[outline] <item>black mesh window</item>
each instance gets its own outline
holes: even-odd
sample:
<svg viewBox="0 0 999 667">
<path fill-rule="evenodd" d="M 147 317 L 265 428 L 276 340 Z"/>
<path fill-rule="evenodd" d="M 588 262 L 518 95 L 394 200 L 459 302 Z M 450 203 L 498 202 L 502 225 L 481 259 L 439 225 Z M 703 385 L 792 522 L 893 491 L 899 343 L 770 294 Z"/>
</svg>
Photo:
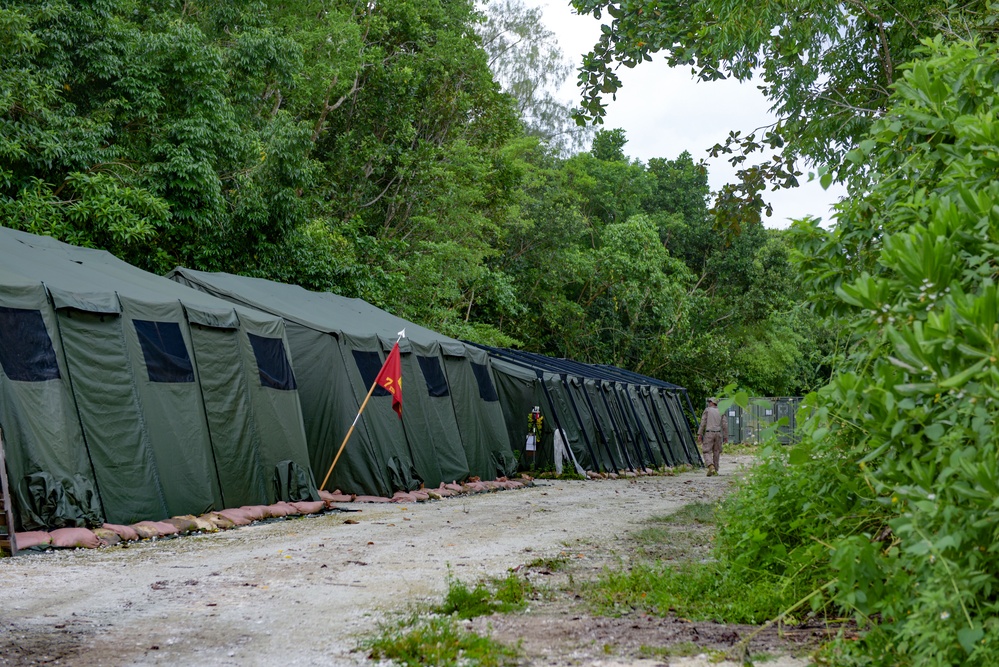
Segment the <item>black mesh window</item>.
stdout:
<svg viewBox="0 0 999 667">
<path fill-rule="evenodd" d="M 367 388 L 370 388 L 382 367 L 383 363 L 377 352 L 368 352 L 356 350 L 352 350 L 356 365 Z M 390 396 L 389 392 L 379 385 L 375 389 L 372 396 Z"/>
<path fill-rule="evenodd" d="M 288 391 L 297 389 L 297 384 L 283 344 L 283 339 L 264 337 L 248 333 L 249 338 L 257 363 L 261 386 Z"/>
<path fill-rule="evenodd" d="M 59 379 L 60 375 L 54 350 L 40 311 L 0 307 L 0 364 L 8 378 L 13 381 L 36 382 Z"/>
<path fill-rule="evenodd" d="M 449 396 L 449 390 L 447 382 L 438 357 L 431 357 L 417 356 L 418 361 L 425 379 L 429 395 L 435 397 L 444 397 Z"/>
<path fill-rule="evenodd" d="M 178 323 L 172 322 L 159 322 L 135 320 L 133 322 L 144 357 L 150 382 L 177 383 L 194 382 L 193 366 Z"/>
<path fill-rule="evenodd" d="M 493 402 L 498 401 L 498 396 L 492 382 L 488 372 L 488 368 L 483 364 L 470 362 L 478 385 L 479 392 L 481 399 L 487 402 Z"/>
</svg>

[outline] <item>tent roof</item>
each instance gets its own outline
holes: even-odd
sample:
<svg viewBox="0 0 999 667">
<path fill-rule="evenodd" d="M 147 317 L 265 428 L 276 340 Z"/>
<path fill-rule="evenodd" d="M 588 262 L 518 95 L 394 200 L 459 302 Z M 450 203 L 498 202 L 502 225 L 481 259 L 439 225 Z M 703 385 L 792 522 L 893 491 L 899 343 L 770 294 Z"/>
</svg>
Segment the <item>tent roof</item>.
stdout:
<svg viewBox="0 0 999 667">
<path fill-rule="evenodd" d="M 198 285 L 214 295 L 277 315 L 306 327 L 326 333 L 359 336 L 375 335 L 388 342 L 395 341 L 400 330 L 405 329 L 407 339 L 419 344 L 440 343 L 445 351 L 461 356 L 465 347 L 464 343 L 391 314 L 360 299 L 344 297 L 330 293 L 312 292 L 301 287 L 267 280 L 224 273 L 210 273 L 179 267 L 169 274 Z"/>
<path fill-rule="evenodd" d="M 685 391 L 684 387 L 612 366 L 590 364 L 533 353 L 503 348 L 497 348 L 474 343 L 470 344 L 485 350 L 493 357 L 524 367 L 551 373 L 573 375 L 587 379 L 602 380 L 632 384 L 654 386 L 673 391 Z"/>
<path fill-rule="evenodd" d="M 57 307 L 70 307 L 95 313 L 116 313 L 120 311 L 115 295 L 151 304 L 179 302 L 189 309 L 211 316 L 231 319 L 233 304 L 186 287 L 128 264 L 105 251 L 71 246 L 50 237 L 38 236 L 0 226 L 0 283 L 8 286 L 41 283 L 47 287 Z M 262 313 L 253 313 L 257 319 L 266 318 Z M 250 314 L 247 309 L 237 309 L 243 314 Z"/>
</svg>

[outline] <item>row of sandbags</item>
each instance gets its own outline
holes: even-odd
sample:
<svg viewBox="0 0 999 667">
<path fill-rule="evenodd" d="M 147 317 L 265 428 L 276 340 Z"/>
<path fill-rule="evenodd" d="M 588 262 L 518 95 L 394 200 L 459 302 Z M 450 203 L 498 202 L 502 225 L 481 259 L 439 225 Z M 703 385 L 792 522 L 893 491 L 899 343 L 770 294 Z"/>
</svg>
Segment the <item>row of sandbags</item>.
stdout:
<svg viewBox="0 0 999 667">
<path fill-rule="evenodd" d="M 206 513 L 200 516 L 189 515 L 174 517 L 161 521 L 143 521 L 130 525 L 105 524 L 99 528 L 90 529 L 77 527 L 55 529 L 50 531 L 33 531 L 16 533 L 15 538 L 18 549 L 43 548 L 95 548 L 127 542 L 191 533 L 209 533 L 229 529 L 272 518 L 318 514 L 338 503 L 403 503 L 422 502 L 460 495 L 521 488 L 530 484 L 530 480 L 511 480 L 500 478 L 495 481 L 472 481 L 461 484 L 443 484 L 438 488 L 396 493 L 393 497 L 360 496 L 333 492 L 320 491 L 321 501 L 281 502 L 270 505 L 247 506 Z"/>
<path fill-rule="evenodd" d="M 391 497 L 344 494 L 338 490 L 331 493 L 324 491 L 320 491 L 320 497 L 328 503 L 345 503 L 349 502 L 366 503 L 404 503 L 423 502 L 461 495 L 518 489 L 533 484 L 531 478 L 522 475 L 522 479 L 514 480 L 502 477 L 489 481 L 482 481 L 476 478 L 463 483 L 442 483 L 439 487 L 431 489 L 421 489 L 408 492 L 398 491 Z"/>
</svg>

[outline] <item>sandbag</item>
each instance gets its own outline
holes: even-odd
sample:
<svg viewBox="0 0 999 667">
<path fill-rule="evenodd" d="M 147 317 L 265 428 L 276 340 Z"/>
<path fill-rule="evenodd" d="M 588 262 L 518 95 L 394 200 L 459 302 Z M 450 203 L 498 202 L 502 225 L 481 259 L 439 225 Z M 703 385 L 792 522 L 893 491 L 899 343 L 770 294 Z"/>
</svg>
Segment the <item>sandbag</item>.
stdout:
<svg viewBox="0 0 999 667">
<path fill-rule="evenodd" d="M 332 493 L 324 492 L 323 499 L 327 504 L 353 502 L 355 498 L 354 495 L 339 493 Z"/>
<path fill-rule="evenodd" d="M 96 528 L 92 531 L 100 542 L 101 546 L 112 546 L 121 542 L 120 536 L 115 532 L 111 530 L 103 528 Z"/>
<path fill-rule="evenodd" d="M 325 502 L 321 501 L 300 501 L 291 503 L 299 512 L 299 513 L 308 515 L 320 513 L 324 511 L 326 507 Z"/>
<path fill-rule="evenodd" d="M 102 525 L 103 529 L 112 531 L 116 533 L 122 541 L 138 541 L 140 538 L 139 534 L 130 526 L 119 525 L 106 523 Z"/>
<path fill-rule="evenodd" d="M 413 503 L 417 502 L 417 499 L 413 493 L 409 493 L 401 491 L 398 491 L 392 496 L 391 501 L 395 503 Z"/>
<path fill-rule="evenodd" d="M 159 532 L 160 537 L 179 533 L 180 531 L 177 527 L 170 523 L 165 521 L 158 521 L 156 522 L 152 522 Z"/>
<path fill-rule="evenodd" d="M 411 495 L 419 502 L 425 502 L 429 500 L 429 495 L 426 491 L 421 489 L 411 492 Z"/>
<path fill-rule="evenodd" d="M 259 505 L 255 505 L 251 506 L 246 506 L 239 508 L 242 511 L 253 521 L 260 521 L 270 517 L 270 515 L 267 506 Z"/>
<path fill-rule="evenodd" d="M 193 532 L 197 531 L 197 526 L 192 515 L 167 518 L 164 522 L 169 524 L 177 528 L 177 532 L 183 533 L 188 532 Z"/>
<path fill-rule="evenodd" d="M 243 526 L 248 525 L 255 520 L 242 508 L 231 508 L 222 510 L 216 513 L 221 519 L 229 521 L 234 526 Z M 214 517 L 211 521 L 218 523 Z"/>
<path fill-rule="evenodd" d="M 159 530 L 151 521 L 142 521 L 131 525 L 130 527 L 134 530 L 141 539 L 150 539 L 159 536 Z"/>
<path fill-rule="evenodd" d="M 272 505 L 267 506 L 266 510 L 270 517 L 276 518 L 296 515 L 300 513 L 294 506 L 288 503 L 279 502 Z"/>
<path fill-rule="evenodd" d="M 217 530 L 227 530 L 233 528 L 236 524 L 229 518 L 218 512 L 211 512 L 204 515 L 200 518 L 214 525 Z"/>
<path fill-rule="evenodd" d="M 28 549 L 34 547 L 47 547 L 51 546 L 51 535 L 45 531 L 29 531 L 25 532 L 15 533 L 15 538 L 17 549 Z"/>
<path fill-rule="evenodd" d="M 390 498 L 375 496 L 359 495 L 354 498 L 354 502 L 363 503 L 387 503 L 392 502 Z"/>
<path fill-rule="evenodd" d="M 73 527 L 56 529 L 50 532 L 52 546 L 59 548 L 96 548 L 100 546 L 100 539 L 90 530 L 85 528 Z"/>
<path fill-rule="evenodd" d="M 197 532 L 202 532 L 213 533 L 218 531 L 219 529 L 213 522 L 201 517 L 191 517 Z"/>
</svg>

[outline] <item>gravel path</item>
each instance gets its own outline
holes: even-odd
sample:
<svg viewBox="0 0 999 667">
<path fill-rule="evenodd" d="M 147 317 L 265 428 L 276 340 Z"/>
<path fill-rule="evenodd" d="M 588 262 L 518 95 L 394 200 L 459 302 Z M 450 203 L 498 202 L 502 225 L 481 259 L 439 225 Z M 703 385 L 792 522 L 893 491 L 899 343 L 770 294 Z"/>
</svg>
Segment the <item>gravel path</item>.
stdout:
<svg viewBox="0 0 999 667">
<path fill-rule="evenodd" d="M 560 555 L 577 543 L 608 544 L 640 526 L 647 516 L 667 514 L 690 502 L 715 500 L 725 492 L 736 470 L 750 459 L 726 456 L 722 475 L 708 478 L 700 471 L 665 477 L 588 481 L 539 481 L 535 487 L 411 505 L 343 505 L 354 511 L 258 524 L 221 533 L 149 541 L 91 551 L 58 551 L 0 559 L 0 665 L 362 665 L 366 657 L 356 650 L 359 639 L 397 612 L 433 604 L 445 592 L 449 573 L 469 582 L 481 575 L 495 576 L 534 559 Z M 618 665 L 609 659 L 585 664 Z"/>
</svg>

